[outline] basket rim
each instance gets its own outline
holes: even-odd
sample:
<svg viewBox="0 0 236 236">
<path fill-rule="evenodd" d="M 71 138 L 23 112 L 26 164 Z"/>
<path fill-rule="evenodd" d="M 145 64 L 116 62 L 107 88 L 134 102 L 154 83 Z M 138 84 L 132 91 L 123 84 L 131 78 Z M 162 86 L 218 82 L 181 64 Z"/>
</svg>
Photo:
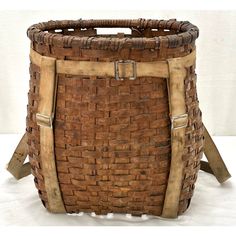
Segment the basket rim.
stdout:
<svg viewBox="0 0 236 236">
<path fill-rule="evenodd" d="M 199 28 L 188 21 L 178 21 L 175 19 L 164 20 L 144 19 L 124 19 L 84 20 L 80 19 L 78 20 L 65 20 L 49 21 L 36 24 L 29 27 L 27 31 L 27 35 L 31 41 L 43 44 L 67 48 L 73 47 L 73 48 L 77 47 L 83 49 L 89 49 L 118 50 L 124 48 L 149 49 L 172 48 L 180 47 L 194 42 L 199 36 Z M 164 36 L 149 37 L 118 38 L 89 36 L 73 36 L 47 32 L 47 30 L 64 29 L 69 29 L 71 28 L 117 28 L 146 29 L 164 29 L 177 31 L 175 32 L 177 33 Z"/>
</svg>

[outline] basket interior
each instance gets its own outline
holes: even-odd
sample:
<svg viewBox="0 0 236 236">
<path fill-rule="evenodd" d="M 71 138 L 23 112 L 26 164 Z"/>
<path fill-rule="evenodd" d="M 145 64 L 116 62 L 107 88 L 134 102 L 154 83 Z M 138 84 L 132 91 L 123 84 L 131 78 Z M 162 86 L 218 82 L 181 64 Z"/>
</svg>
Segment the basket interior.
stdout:
<svg viewBox="0 0 236 236">
<path fill-rule="evenodd" d="M 117 38 L 121 38 L 128 37 L 126 38 L 137 37 L 145 37 L 149 38 L 176 34 L 180 32 L 176 30 L 165 29 L 159 28 L 160 29 L 155 29 L 147 28 L 149 29 L 128 28 L 102 28 L 98 27 L 94 28 L 71 28 L 67 27 L 69 28 L 62 28 L 64 29 L 58 28 L 48 30 L 44 30 L 45 33 L 50 33 L 62 35 L 78 36 L 82 37 L 84 36 L 88 36 L 93 37 L 91 36 L 102 37 L 106 37 L 110 38 L 111 37 Z"/>
</svg>

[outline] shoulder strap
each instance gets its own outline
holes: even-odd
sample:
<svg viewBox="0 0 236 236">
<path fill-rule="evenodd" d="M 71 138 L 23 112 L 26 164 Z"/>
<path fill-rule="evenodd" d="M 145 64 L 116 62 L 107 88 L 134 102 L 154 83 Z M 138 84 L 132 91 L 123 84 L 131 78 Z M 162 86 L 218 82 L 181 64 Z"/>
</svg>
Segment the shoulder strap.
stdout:
<svg viewBox="0 0 236 236">
<path fill-rule="evenodd" d="M 28 162 L 24 164 L 24 162 L 28 154 L 27 145 L 27 134 L 25 133 L 21 139 L 15 150 L 11 159 L 7 166 L 7 170 L 17 179 L 20 179 L 24 177 L 29 175 L 31 172 L 31 170 L 29 162 Z"/>
<path fill-rule="evenodd" d="M 205 126 L 204 127 L 204 141 L 205 139 L 204 146 L 204 153 L 208 161 L 209 162 L 201 161 L 201 170 L 202 170 L 209 173 L 214 175 L 220 184 L 224 182 L 231 177 L 231 176 L 219 152 L 214 142 L 209 134 L 209 133 Z"/>
</svg>

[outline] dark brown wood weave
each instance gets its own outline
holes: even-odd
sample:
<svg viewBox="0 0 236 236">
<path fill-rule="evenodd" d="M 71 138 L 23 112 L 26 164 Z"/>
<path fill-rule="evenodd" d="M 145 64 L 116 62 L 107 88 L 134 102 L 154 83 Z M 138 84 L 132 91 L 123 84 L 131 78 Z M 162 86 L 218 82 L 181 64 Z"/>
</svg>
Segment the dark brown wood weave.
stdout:
<svg viewBox="0 0 236 236">
<path fill-rule="evenodd" d="M 117 81 L 113 78 L 86 77 L 58 74 L 58 84 L 55 119 L 54 124 L 55 152 L 58 177 L 63 199 L 67 212 L 94 212 L 98 214 L 104 214 L 112 212 L 129 213 L 136 215 L 146 214 L 161 215 L 169 173 L 171 152 L 170 141 L 170 125 L 167 88 L 166 80 L 161 78 L 138 78 L 134 81 L 130 80 Z M 190 53 L 195 47 L 195 40 L 198 35 L 198 28 L 187 22 L 147 20 L 141 20 L 68 21 L 48 22 L 35 25 L 29 28 L 28 35 L 31 40 L 33 49 L 42 55 L 68 60 L 113 61 L 123 59 L 131 59 L 137 61 L 152 61 L 184 56 Z M 196 82 L 195 67 L 190 67 L 185 80 L 186 98 L 186 106 L 189 117 L 189 121 L 186 131 L 186 142 L 183 156 L 185 165 L 179 209 L 179 213 L 183 213 L 187 208 L 192 197 L 203 148 L 203 126 L 196 91 Z M 39 99 L 38 95 L 40 75 L 40 68 L 31 63 L 30 68 L 30 85 L 27 120 L 27 129 L 30 161 L 36 185 L 43 203 L 47 208 L 47 200 L 40 160 L 39 128 L 36 123 L 35 118 Z M 125 27 L 132 28 L 132 35 L 112 35 L 102 36 L 96 35 L 95 27 Z"/>
</svg>

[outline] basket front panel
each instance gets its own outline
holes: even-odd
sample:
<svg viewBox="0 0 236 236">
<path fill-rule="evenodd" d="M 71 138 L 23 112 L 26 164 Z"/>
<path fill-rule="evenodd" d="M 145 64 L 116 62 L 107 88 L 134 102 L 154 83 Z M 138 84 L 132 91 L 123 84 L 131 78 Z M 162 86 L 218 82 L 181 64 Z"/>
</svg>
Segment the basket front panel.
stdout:
<svg viewBox="0 0 236 236">
<path fill-rule="evenodd" d="M 166 83 L 165 79 L 157 78 L 139 78 L 134 81 L 127 80 L 118 81 L 113 78 L 86 78 L 75 76 L 71 77 L 59 74 L 55 126 L 55 147 L 58 175 L 64 201 L 68 212 L 94 212 L 101 214 L 112 212 L 123 212 L 135 214 L 147 213 L 157 215 L 161 214 L 168 177 L 170 160 L 170 126 Z"/>
</svg>

